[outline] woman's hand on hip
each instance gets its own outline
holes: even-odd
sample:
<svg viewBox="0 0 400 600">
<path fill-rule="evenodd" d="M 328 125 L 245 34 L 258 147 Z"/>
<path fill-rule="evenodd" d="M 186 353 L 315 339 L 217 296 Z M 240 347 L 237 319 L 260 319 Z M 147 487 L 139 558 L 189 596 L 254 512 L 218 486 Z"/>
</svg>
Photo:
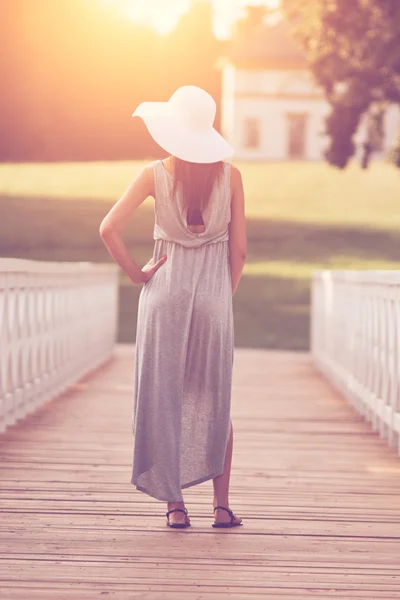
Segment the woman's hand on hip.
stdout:
<svg viewBox="0 0 400 600">
<path fill-rule="evenodd" d="M 147 264 L 142 267 L 141 271 L 143 275 L 143 280 L 139 283 L 146 283 L 162 265 L 166 262 L 167 258 L 168 257 L 164 256 L 157 261 L 152 257 Z"/>
</svg>

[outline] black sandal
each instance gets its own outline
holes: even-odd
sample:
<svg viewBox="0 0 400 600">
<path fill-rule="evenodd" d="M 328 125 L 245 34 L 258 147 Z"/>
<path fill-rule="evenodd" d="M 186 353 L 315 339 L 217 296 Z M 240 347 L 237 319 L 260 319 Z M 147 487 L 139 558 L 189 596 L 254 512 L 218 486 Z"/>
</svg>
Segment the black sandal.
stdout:
<svg viewBox="0 0 400 600">
<path fill-rule="evenodd" d="M 216 522 L 212 523 L 212 527 L 219 528 L 226 528 L 238 526 L 243 525 L 242 519 L 241 518 L 240 522 L 235 523 L 235 517 L 234 513 L 230 509 L 223 506 L 217 506 L 214 508 L 214 512 L 218 509 L 222 509 L 228 512 L 231 518 L 231 522 Z"/>
<path fill-rule="evenodd" d="M 185 528 L 191 525 L 188 519 L 188 512 L 186 508 L 184 509 L 176 508 L 178 509 L 173 509 L 169 511 L 166 513 L 167 521 L 167 526 L 171 527 L 172 528 Z M 186 515 L 185 523 L 170 523 L 169 519 L 169 515 L 174 512 L 182 512 Z"/>
</svg>

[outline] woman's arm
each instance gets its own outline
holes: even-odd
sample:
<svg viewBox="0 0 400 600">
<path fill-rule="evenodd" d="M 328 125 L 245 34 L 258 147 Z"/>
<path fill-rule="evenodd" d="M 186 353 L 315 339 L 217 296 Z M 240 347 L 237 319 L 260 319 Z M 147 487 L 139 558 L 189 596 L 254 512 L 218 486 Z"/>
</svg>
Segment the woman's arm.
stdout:
<svg viewBox="0 0 400 600">
<path fill-rule="evenodd" d="M 99 232 L 102 240 L 110 254 L 128 276 L 133 283 L 143 283 L 149 280 L 154 273 L 161 265 L 165 263 L 166 257 L 163 257 L 155 263 L 152 258 L 142 270 L 131 257 L 126 246 L 121 238 L 120 233 L 124 227 L 130 214 L 150 195 L 154 196 L 154 177 L 152 165 L 148 165 L 141 171 L 137 177 L 128 187 L 122 196 L 104 218 L 100 225 Z"/>
<path fill-rule="evenodd" d="M 229 226 L 229 241 L 230 263 L 232 286 L 232 294 L 234 294 L 240 281 L 247 254 L 247 241 L 245 211 L 245 202 L 243 185 L 240 171 L 232 165 L 231 170 L 231 187 L 232 191 L 231 204 L 231 220 Z"/>
</svg>

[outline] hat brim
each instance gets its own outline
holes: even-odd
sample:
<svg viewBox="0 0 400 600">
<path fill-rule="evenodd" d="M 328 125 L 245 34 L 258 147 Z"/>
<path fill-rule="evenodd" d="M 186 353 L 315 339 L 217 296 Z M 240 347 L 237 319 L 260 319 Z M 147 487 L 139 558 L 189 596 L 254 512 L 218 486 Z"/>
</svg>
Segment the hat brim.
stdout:
<svg viewBox="0 0 400 600">
<path fill-rule="evenodd" d="M 193 129 L 188 127 L 179 116 L 173 113 L 168 102 L 142 102 L 131 116 L 142 118 L 150 134 L 159 146 L 170 154 L 188 162 L 201 163 L 214 163 L 231 157 L 234 153 L 233 147 L 212 127 L 202 130 Z"/>
</svg>

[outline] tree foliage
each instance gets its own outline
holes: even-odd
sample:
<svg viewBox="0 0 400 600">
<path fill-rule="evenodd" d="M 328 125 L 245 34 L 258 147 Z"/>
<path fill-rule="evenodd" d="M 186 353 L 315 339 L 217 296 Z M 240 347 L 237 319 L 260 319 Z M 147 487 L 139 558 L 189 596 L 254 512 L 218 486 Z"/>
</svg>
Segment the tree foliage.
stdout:
<svg viewBox="0 0 400 600">
<path fill-rule="evenodd" d="M 356 131 L 362 116 L 376 106 L 388 102 L 400 103 L 400 0 L 282 0 L 283 8 L 289 20 L 293 23 L 296 35 L 303 45 L 311 68 L 318 84 L 322 86 L 332 109 L 326 121 L 326 132 L 331 140 L 326 153 L 327 161 L 340 168 L 344 168 L 355 151 L 353 136 Z"/>
<path fill-rule="evenodd" d="M 240 18 L 234 23 L 233 32 L 233 38 L 237 40 L 237 39 L 244 38 L 249 35 L 251 35 L 252 31 L 256 26 L 260 25 L 269 13 L 270 11 L 268 10 L 266 5 L 247 5 L 244 11 L 244 15 Z"/>
</svg>

